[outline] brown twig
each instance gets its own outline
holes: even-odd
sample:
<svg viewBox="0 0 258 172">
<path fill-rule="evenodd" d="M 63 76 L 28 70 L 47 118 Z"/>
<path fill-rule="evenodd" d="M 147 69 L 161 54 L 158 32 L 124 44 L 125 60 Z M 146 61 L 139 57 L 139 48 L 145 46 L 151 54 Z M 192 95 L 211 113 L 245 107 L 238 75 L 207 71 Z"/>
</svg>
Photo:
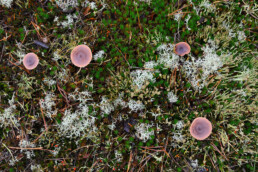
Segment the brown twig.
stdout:
<svg viewBox="0 0 258 172">
<path fill-rule="evenodd" d="M 136 7 L 137 14 L 138 20 L 138 25 L 140 29 L 141 33 L 142 31 L 142 27 L 140 21 L 140 19 L 137 6 Z"/>
<path fill-rule="evenodd" d="M 130 167 L 131 165 L 132 157 L 133 155 L 131 150 L 130 154 L 129 163 L 128 161 L 129 164 L 128 165 L 127 172 L 129 172 Z"/>
<path fill-rule="evenodd" d="M 128 65 L 129 67 L 130 65 L 125 56 L 119 48 L 115 45 L 115 46 L 122 55 L 127 63 Z"/>
<path fill-rule="evenodd" d="M 98 160 L 96 160 L 92 166 L 91 165 L 90 169 L 87 170 L 87 172 L 91 171 L 91 170 L 98 162 Z"/>
<path fill-rule="evenodd" d="M 8 35 L 10 36 L 4 37 L 4 38 L 0 40 L 0 42 L 3 41 L 7 41 L 7 39 L 8 39 L 13 35 Z"/>
<path fill-rule="evenodd" d="M 31 23 L 35 29 L 39 38 L 42 39 L 42 37 L 39 32 L 39 28 L 41 28 L 33 22 L 31 20 Z"/>
<path fill-rule="evenodd" d="M 187 5 L 185 6 L 184 6 L 181 8 L 169 14 L 168 13 L 168 17 L 175 14 L 176 13 L 178 13 L 176 12 L 182 10 L 182 9 L 187 7 L 191 5 Z"/>
<path fill-rule="evenodd" d="M 30 73 L 23 68 L 22 67 L 17 65 L 11 61 L 9 60 L 8 60 L 10 63 L 22 69 L 23 70 L 25 70 L 28 74 Z"/>
<path fill-rule="evenodd" d="M 36 143 L 37 141 L 46 131 L 44 131 L 31 143 Z"/>
<path fill-rule="evenodd" d="M 170 86 L 171 84 L 172 78 L 174 77 L 174 82 L 173 82 L 174 84 L 176 80 L 176 72 L 177 68 L 176 68 L 172 71 L 170 79 Z M 174 75 L 175 75 L 175 76 L 174 76 Z"/>
<path fill-rule="evenodd" d="M 153 151 L 158 152 L 164 152 L 169 158 L 170 156 L 166 150 L 163 146 L 157 146 L 155 147 L 140 147 L 142 148 Z M 162 148 L 160 149 L 153 149 L 155 148 Z"/>
<path fill-rule="evenodd" d="M 22 42 L 22 44 L 23 44 L 27 36 L 28 32 L 27 30 L 26 33 Z"/>
<path fill-rule="evenodd" d="M 213 142 L 211 144 L 216 151 L 220 153 L 221 157 L 222 155 L 228 162 L 228 158 L 223 154 L 221 152 L 216 146 Z"/>
<path fill-rule="evenodd" d="M 28 148 L 14 147 L 8 147 L 11 149 L 22 149 L 35 150 L 42 150 L 44 148 L 42 147 L 32 148 Z"/>
<path fill-rule="evenodd" d="M 57 87 L 60 93 L 65 99 L 68 106 L 70 106 L 69 101 L 66 95 L 66 92 L 61 88 L 60 87 L 57 81 Z"/>
<path fill-rule="evenodd" d="M 10 63 L 18 67 L 23 70 L 27 73 L 29 74 L 29 71 L 27 69 L 15 64 L 15 63 L 11 62 L 13 61 L 8 60 Z M 9 52 L 9 56 L 10 58 L 11 56 L 12 60 L 13 58 L 16 63 L 17 61 Z"/>
<path fill-rule="evenodd" d="M 40 27 L 41 26 L 39 26 L 33 22 L 31 20 L 31 23 L 35 29 L 40 39 L 42 40 L 42 37 L 39 31 L 40 31 L 45 35 L 43 36 L 47 37 L 46 33 L 41 30 Z"/>
<path fill-rule="evenodd" d="M 213 4 L 219 3 L 222 2 L 227 2 L 229 0 L 223 0 L 221 1 L 214 1 Z"/>
<path fill-rule="evenodd" d="M 216 83 L 215 84 L 212 88 L 214 89 L 211 94 L 206 97 L 205 100 L 210 100 L 208 99 L 212 98 L 212 96 L 215 92 L 216 91 L 219 84 L 220 84 L 221 80 L 220 80 Z"/>
<path fill-rule="evenodd" d="M 212 82 L 212 78 L 213 80 L 216 76 L 217 75 L 212 75 L 207 78 L 208 83 L 206 84 L 208 85 Z M 208 81 L 208 80 L 209 80 L 210 81 Z"/>
<path fill-rule="evenodd" d="M 46 124 L 45 117 L 44 116 L 42 107 L 40 102 L 39 101 L 40 107 L 40 108 L 43 119 L 46 132 L 48 131 L 47 122 Z"/>
<path fill-rule="evenodd" d="M 210 155 L 208 154 L 209 157 L 212 164 L 214 168 L 215 169 L 219 172 L 218 167 L 214 165 L 214 163 Z"/>
<path fill-rule="evenodd" d="M 138 172 L 142 171 L 142 170 L 147 163 L 152 157 L 152 155 L 147 156 L 144 160 L 142 160 L 140 164 L 145 160 L 147 161 L 142 165 L 144 166 L 140 166 L 142 167 L 138 170 Z"/>
<path fill-rule="evenodd" d="M 141 148 L 148 149 L 158 148 L 162 148 L 164 146 L 153 146 L 147 147 L 141 146 Z"/>
<path fill-rule="evenodd" d="M 27 150 L 42 150 L 51 151 L 53 150 L 43 149 L 43 147 L 29 148 L 15 147 L 9 147 L 7 148 L 14 149 Z"/>
<path fill-rule="evenodd" d="M 94 145 L 85 145 L 87 146 L 83 146 L 76 149 L 70 152 L 74 152 L 78 150 L 83 148 L 87 148 L 92 146 L 96 146 Z"/>
<path fill-rule="evenodd" d="M 163 152 L 169 157 L 170 157 L 169 153 L 167 152 L 165 148 L 163 148 Z"/>
<path fill-rule="evenodd" d="M 220 140 L 219 138 L 219 141 L 221 148 L 223 154 L 225 155 L 224 149 Z"/>
</svg>

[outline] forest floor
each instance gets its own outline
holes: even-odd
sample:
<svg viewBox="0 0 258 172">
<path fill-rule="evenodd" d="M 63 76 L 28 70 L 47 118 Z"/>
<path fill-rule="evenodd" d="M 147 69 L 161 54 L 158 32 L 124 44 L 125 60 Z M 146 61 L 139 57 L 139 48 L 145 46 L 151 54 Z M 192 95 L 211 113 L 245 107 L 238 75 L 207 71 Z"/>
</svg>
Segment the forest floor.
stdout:
<svg viewBox="0 0 258 172">
<path fill-rule="evenodd" d="M 186 172 L 197 171 L 257 171 L 257 61 L 257 29 L 258 9 L 255 0 L 48 0 L 0 0 L 0 151 L 0 171 L 128 171 L 182 171 Z M 73 48 L 83 43 L 92 49 L 93 58 L 89 65 L 80 69 L 71 63 L 70 54 Z M 198 140 L 191 136 L 189 129 L 192 121 L 198 117 L 206 117 L 211 123 L 213 128 L 210 136 L 204 140 Z M 22 62 L 25 55 L 32 52 L 39 56 L 39 64 L 34 70 L 27 70 Z M 191 52 L 183 56 L 175 55 L 175 45 L 179 42 L 187 42 L 191 48 Z"/>
</svg>

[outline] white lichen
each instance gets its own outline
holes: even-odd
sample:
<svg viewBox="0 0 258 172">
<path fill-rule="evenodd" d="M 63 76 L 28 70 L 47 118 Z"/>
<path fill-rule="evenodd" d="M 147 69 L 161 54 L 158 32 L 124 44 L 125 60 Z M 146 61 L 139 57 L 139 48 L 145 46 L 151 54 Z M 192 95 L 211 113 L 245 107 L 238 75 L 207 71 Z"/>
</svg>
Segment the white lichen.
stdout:
<svg viewBox="0 0 258 172">
<path fill-rule="evenodd" d="M 104 114 L 110 114 L 114 109 L 114 105 L 111 103 L 113 102 L 111 102 L 104 96 L 103 96 L 101 101 L 99 105 L 99 106 L 101 110 Z"/>
<path fill-rule="evenodd" d="M 88 91 L 79 91 L 79 88 L 76 88 L 74 92 L 68 94 L 69 101 L 70 100 L 78 101 L 83 104 L 84 104 L 88 102 L 90 100 L 92 100 L 92 96 L 90 92 Z"/>
<path fill-rule="evenodd" d="M 144 2 L 149 4 L 150 5 L 151 4 L 151 0 L 139 0 L 140 2 Z M 135 3 L 136 3 L 136 2 L 135 1 Z"/>
<path fill-rule="evenodd" d="M 179 130 L 183 128 L 184 126 L 184 122 L 181 120 L 179 121 L 175 124 L 173 126 L 174 128 Z"/>
<path fill-rule="evenodd" d="M 194 159 L 196 160 L 191 160 L 191 163 L 190 163 L 193 168 L 197 168 L 198 166 L 198 159 Z"/>
<path fill-rule="evenodd" d="M 144 84 L 146 84 L 147 81 L 155 82 L 156 80 L 153 75 L 153 72 L 148 70 L 144 70 L 138 69 L 139 70 L 132 71 L 130 74 L 131 77 L 134 85 L 135 85 L 139 88 L 137 89 L 141 89 Z"/>
<path fill-rule="evenodd" d="M 57 79 L 62 82 L 66 82 L 70 80 L 71 79 L 73 79 L 69 76 L 68 72 L 70 71 L 67 69 L 61 68 L 58 72 L 56 76 Z"/>
<path fill-rule="evenodd" d="M 52 156 L 57 156 L 59 152 L 61 149 L 60 145 L 59 147 L 55 147 L 53 151 L 51 153 L 54 155 Z"/>
<path fill-rule="evenodd" d="M 18 60 L 14 63 L 17 65 L 18 65 L 22 64 L 24 56 L 26 55 L 25 50 L 21 49 L 19 50 L 13 52 L 13 53 L 17 58 L 18 56 Z"/>
<path fill-rule="evenodd" d="M 189 0 L 189 3 L 194 7 L 192 8 L 196 11 L 197 15 L 199 15 L 200 9 L 201 8 L 196 7 L 194 3 L 193 4 L 192 0 Z"/>
<path fill-rule="evenodd" d="M 124 95 L 123 93 L 120 93 L 118 97 L 119 98 L 116 98 L 113 102 L 113 103 L 115 107 L 120 106 L 123 108 L 127 107 L 127 101 L 126 103 L 123 99 Z"/>
<path fill-rule="evenodd" d="M 13 165 L 17 164 L 15 163 L 20 161 L 17 159 L 17 156 L 15 156 L 11 159 L 10 159 L 8 164 L 11 166 L 15 166 Z"/>
<path fill-rule="evenodd" d="M 205 52 L 204 53 L 202 58 L 196 60 L 194 57 L 190 56 L 191 57 L 191 61 L 184 61 L 183 68 L 185 72 L 185 73 L 192 85 L 195 89 L 200 91 L 208 82 L 207 83 L 207 78 L 212 74 L 219 74 L 218 70 L 223 66 L 223 62 L 221 58 L 216 52 L 217 46 L 216 46 L 214 41 L 209 40 L 208 43 L 210 44 L 204 45 L 206 46 L 201 49 Z"/>
<path fill-rule="evenodd" d="M 13 0 L 0 0 L 0 5 L 5 6 L 3 7 L 11 8 Z"/>
<path fill-rule="evenodd" d="M 44 83 L 48 85 L 49 88 L 55 85 L 56 85 L 56 81 L 50 78 L 47 77 L 46 76 L 43 80 Z"/>
<path fill-rule="evenodd" d="M 168 98 L 168 99 L 170 103 L 174 103 L 177 102 L 178 98 L 173 92 L 168 92 L 168 96 L 167 94 Z"/>
<path fill-rule="evenodd" d="M 59 17 L 56 16 L 54 20 L 55 23 L 56 21 L 57 25 L 58 26 L 62 26 L 64 28 L 69 28 L 70 30 L 71 26 L 72 26 L 77 22 L 77 18 L 78 18 L 76 14 L 70 15 L 72 14 L 68 14 L 65 18 L 65 20 L 61 21 L 60 22 Z"/>
<path fill-rule="evenodd" d="M 101 50 L 97 52 L 93 57 L 94 60 L 96 61 L 100 59 L 101 60 L 105 59 L 104 58 L 104 54 L 105 54 L 104 50 Z"/>
<path fill-rule="evenodd" d="M 56 100 L 55 94 L 48 92 L 47 94 L 46 92 L 45 98 L 40 100 L 41 108 L 43 109 L 44 113 L 47 116 L 45 117 L 52 118 L 52 115 L 56 115 L 57 113 L 57 109 L 55 109 L 56 104 L 55 102 L 55 98 Z"/>
<path fill-rule="evenodd" d="M 155 113 L 151 112 L 151 115 L 155 117 L 155 121 L 157 117 L 162 115 L 159 113 Z"/>
<path fill-rule="evenodd" d="M 79 5 L 77 0 L 55 0 L 56 4 L 65 12 L 68 11 L 68 10 L 78 6 Z"/>
<path fill-rule="evenodd" d="M 19 146 L 19 147 L 24 148 L 35 148 L 35 144 L 30 142 L 30 141 L 23 139 L 21 141 L 20 139 Z M 20 152 L 24 152 L 26 155 L 27 159 L 32 159 L 30 158 L 35 157 L 35 155 L 33 151 L 34 150 L 21 149 Z"/>
<path fill-rule="evenodd" d="M 32 172 L 43 172 L 43 170 L 40 164 L 36 164 L 34 165 L 32 164 L 30 168 Z"/>
<path fill-rule="evenodd" d="M 78 138 L 83 136 L 90 139 L 95 138 L 97 133 L 98 129 L 95 125 L 96 117 L 94 116 L 96 113 L 94 109 L 94 108 L 90 110 L 89 107 L 93 107 L 96 105 L 92 104 L 88 101 L 92 100 L 92 96 L 91 93 L 85 90 L 80 92 L 78 88 L 73 92 L 68 94 L 67 97 L 71 103 L 71 104 L 77 104 L 77 106 L 72 106 L 75 108 L 69 108 L 65 110 L 61 123 L 58 124 L 59 133 L 67 138 Z M 77 101 L 77 103 L 74 102 Z"/>
<path fill-rule="evenodd" d="M 108 127 L 110 130 L 114 130 L 116 128 L 116 124 L 115 126 L 116 122 L 114 121 L 112 121 L 111 125 L 108 125 Z"/>
<path fill-rule="evenodd" d="M 203 0 L 199 5 L 199 7 L 203 7 L 207 12 L 211 12 L 217 9 L 214 7 L 215 6 L 211 4 L 209 0 Z"/>
<path fill-rule="evenodd" d="M 232 38 L 236 37 L 236 33 L 231 26 L 231 25 L 228 21 L 224 21 L 223 20 L 222 25 L 227 32 L 228 32 L 228 36 Z"/>
<path fill-rule="evenodd" d="M 115 151 L 115 158 L 117 162 L 121 162 L 123 160 L 123 156 L 121 152 L 122 151 L 116 150 Z"/>
<path fill-rule="evenodd" d="M 179 63 L 179 56 L 174 53 L 174 45 L 169 43 L 170 44 L 163 44 L 158 47 L 157 50 L 159 54 L 159 58 L 157 62 L 159 64 L 163 64 L 165 68 L 169 68 L 173 69 L 177 67 L 178 67 Z"/>
<path fill-rule="evenodd" d="M 5 108 L 3 113 L 0 112 L 0 127 L 4 127 L 13 126 L 17 127 L 20 126 L 20 125 L 16 117 L 15 118 L 15 113 L 16 105 L 13 103 L 15 103 L 15 99 L 14 99 L 15 97 L 13 93 L 12 99 L 8 100 L 9 106 L 8 108 Z"/>
<path fill-rule="evenodd" d="M 144 123 L 140 123 L 135 126 L 136 132 L 136 134 L 135 135 L 144 142 L 145 142 L 150 139 L 153 134 L 154 136 L 154 131 L 150 128 L 154 125 Z"/>
<path fill-rule="evenodd" d="M 145 107 L 140 101 L 130 100 L 128 103 L 129 108 L 131 111 L 135 111 L 134 112 L 143 110 Z"/>
<path fill-rule="evenodd" d="M 223 66 L 222 60 L 220 58 L 216 53 L 216 50 L 217 48 L 214 41 L 207 41 L 211 44 L 209 45 L 204 46 L 206 47 L 202 47 L 202 49 L 204 52 L 204 57 L 201 61 L 200 59 L 199 65 L 200 63 L 203 70 L 203 77 L 207 78 L 210 74 L 214 73 L 220 68 Z"/>
<path fill-rule="evenodd" d="M 53 56 L 52 60 L 55 61 L 59 61 L 57 60 L 61 59 L 61 57 L 57 51 L 56 50 L 53 54 Z"/>
<path fill-rule="evenodd" d="M 183 142 L 184 141 L 184 137 L 181 132 L 177 132 L 179 133 L 173 133 L 172 139 L 173 138 L 175 141 L 179 142 Z"/>
<path fill-rule="evenodd" d="M 86 0 L 80 4 L 82 5 L 80 6 L 84 7 L 88 7 L 89 5 L 90 9 L 96 10 L 94 9 L 97 9 L 97 6 L 95 2 L 90 2 L 87 0 Z"/>
<path fill-rule="evenodd" d="M 19 146 L 19 147 L 24 148 L 34 148 L 35 146 L 35 144 L 30 142 L 31 141 L 28 141 L 24 139 L 22 139 L 21 141 L 20 139 Z"/>
<path fill-rule="evenodd" d="M 190 27 L 189 29 L 188 23 L 191 17 L 191 15 L 188 15 L 185 20 L 186 26 L 187 29 L 190 30 L 192 29 Z"/>
<path fill-rule="evenodd" d="M 77 107 L 79 109 L 74 112 L 71 111 L 71 109 L 69 109 L 64 112 L 64 116 L 62 120 L 61 124 L 58 125 L 59 130 L 59 134 L 68 138 L 77 138 L 82 136 L 85 135 L 85 137 L 89 138 L 94 137 L 98 129 L 97 128 L 94 124 L 96 119 L 94 116 L 88 114 L 88 106 L 86 105 L 82 105 Z"/>
<path fill-rule="evenodd" d="M 154 69 L 154 66 L 155 68 L 158 64 L 154 61 L 148 61 L 150 62 L 145 62 L 144 67 L 144 68 L 149 69 Z"/>
<path fill-rule="evenodd" d="M 179 22 L 181 19 L 183 15 L 182 11 L 181 10 L 179 11 L 175 14 L 174 15 L 175 20 Z"/>
<path fill-rule="evenodd" d="M 237 33 L 239 42 L 244 42 L 246 40 L 246 36 L 244 31 L 238 31 Z"/>
</svg>

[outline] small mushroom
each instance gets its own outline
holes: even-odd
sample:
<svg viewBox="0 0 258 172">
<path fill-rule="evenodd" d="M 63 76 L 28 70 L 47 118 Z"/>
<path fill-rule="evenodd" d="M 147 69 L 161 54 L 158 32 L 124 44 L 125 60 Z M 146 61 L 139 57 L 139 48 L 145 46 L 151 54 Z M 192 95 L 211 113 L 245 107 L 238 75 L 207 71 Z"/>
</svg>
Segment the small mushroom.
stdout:
<svg viewBox="0 0 258 172">
<path fill-rule="evenodd" d="M 190 128 L 190 132 L 192 136 L 198 140 L 203 140 L 205 139 L 211 134 L 212 130 L 212 126 L 211 122 L 207 119 L 203 117 L 199 117 L 195 119 L 194 120 L 191 125 Z"/>
<path fill-rule="evenodd" d="M 88 46 L 84 45 L 81 45 L 77 46 L 72 50 L 71 55 L 71 60 L 74 65 L 78 67 L 84 67 L 88 65 L 92 59 L 92 54 L 91 50 Z"/>
<path fill-rule="evenodd" d="M 23 59 L 23 63 L 26 69 L 31 70 L 35 68 L 36 68 L 39 63 L 39 59 L 37 55 L 34 53 L 29 53 L 25 55 Z"/>
<path fill-rule="evenodd" d="M 186 54 L 190 53 L 191 48 L 190 47 L 188 43 L 184 42 L 180 42 L 176 44 L 175 47 L 175 52 L 177 55 L 184 56 Z"/>
</svg>

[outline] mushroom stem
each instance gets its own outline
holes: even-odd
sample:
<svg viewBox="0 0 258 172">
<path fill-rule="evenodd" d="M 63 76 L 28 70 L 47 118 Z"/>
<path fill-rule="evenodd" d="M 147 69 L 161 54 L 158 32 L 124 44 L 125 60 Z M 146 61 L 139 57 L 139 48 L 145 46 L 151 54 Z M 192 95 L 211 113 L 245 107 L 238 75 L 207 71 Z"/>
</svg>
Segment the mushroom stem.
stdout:
<svg viewBox="0 0 258 172">
<path fill-rule="evenodd" d="M 75 75 L 78 75 L 81 70 L 81 66 L 78 71 Z"/>
</svg>

